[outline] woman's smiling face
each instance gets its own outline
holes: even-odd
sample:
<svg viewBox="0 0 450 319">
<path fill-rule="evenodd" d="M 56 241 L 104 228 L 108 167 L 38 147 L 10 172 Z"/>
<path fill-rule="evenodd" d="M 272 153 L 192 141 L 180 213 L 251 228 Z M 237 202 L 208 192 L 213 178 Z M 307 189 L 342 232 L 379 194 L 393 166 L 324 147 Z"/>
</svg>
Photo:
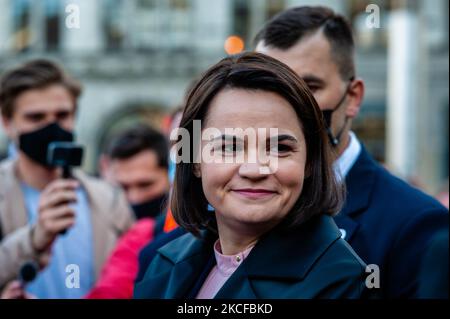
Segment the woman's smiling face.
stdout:
<svg viewBox="0 0 450 319">
<path fill-rule="evenodd" d="M 215 162 L 202 161 L 195 169 L 195 174 L 202 179 L 202 187 L 207 200 L 216 210 L 217 224 L 225 224 L 230 228 L 239 228 L 259 225 L 274 226 L 288 214 L 301 194 L 304 176 L 307 151 L 304 137 L 298 117 L 292 106 L 284 98 L 274 93 L 260 90 L 228 89 L 220 91 L 211 102 L 202 129 L 215 128 L 225 135 L 226 129 L 249 129 L 265 131 L 265 135 L 257 134 L 257 143 L 249 143 L 246 138 L 242 139 L 238 136 L 233 140 L 227 137 L 226 139 L 218 138 L 211 141 L 202 141 L 202 150 L 209 144 Z M 270 161 L 268 167 L 260 161 L 252 161 L 252 155 L 263 151 Z M 277 140 L 274 146 L 269 146 L 269 142 L 264 143 L 266 139 Z M 244 155 L 244 161 L 235 160 L 240 155 Z M 277 128 L 275 136 L 269 129 Z M 222 159 L 220 164 L 217 159 Z"/>
</svg>

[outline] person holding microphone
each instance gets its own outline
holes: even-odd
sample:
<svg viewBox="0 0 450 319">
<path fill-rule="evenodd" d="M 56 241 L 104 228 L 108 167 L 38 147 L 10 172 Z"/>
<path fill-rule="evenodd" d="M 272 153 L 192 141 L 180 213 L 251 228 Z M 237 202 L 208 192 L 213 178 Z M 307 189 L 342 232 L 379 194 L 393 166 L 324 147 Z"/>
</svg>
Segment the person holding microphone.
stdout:
<svg viewBox="0 0 450 319">
<path fill-rule="evenodd" d="M 39 298 L 80 298 L 87 292 L 95 281 L 102 265 L 118 238 L 133 223 L 133 217 L 122 192 L 106 183 L 88 176 L 79 170 L 74 170 L 71 178 L 63 178 L 63 170 L 49 158 L 49 149 L 56 141 L 60 147 L 53 149 L 54 160 L 59 156 L 72 155 L 73 148 L 66 148 L 74 139 L 75 114 L 81 87 L 56 64 L 47 60 L 33 60 L 5 73 L 0 80 L 0 105 L 4 130 L 17 149 L 17 157 L 0 162 L 0 289 L 9 282 L 17 278 L 20 267 L 27 261 L 34 261 L 41 266 L 47 265 L 27 287 L 27 291 Z"/>
</svg>

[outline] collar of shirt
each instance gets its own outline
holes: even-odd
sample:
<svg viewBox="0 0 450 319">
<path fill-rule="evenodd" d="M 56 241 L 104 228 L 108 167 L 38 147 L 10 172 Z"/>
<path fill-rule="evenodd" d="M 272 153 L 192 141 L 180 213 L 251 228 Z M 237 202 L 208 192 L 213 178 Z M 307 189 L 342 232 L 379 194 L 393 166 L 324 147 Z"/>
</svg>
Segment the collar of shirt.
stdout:
<svg viewBox="0 0 450 319">
<path fill-rule="evenodd" d="M 220 242 L 218 238 L 214 245 L 214 252 L 217 264 L 217 268 L 222 275 L 227 276 L 231 276 L 233 273 L 245 259 L 248 255 L 254 246 L 248 248 L 242 252 L 234 255 L 223 255 L 222 252 Z"/>
<path fill-rule="evenodd" d="M 345 179 L 345 178 L 359 156 L 362 148 L 360 143 L 355 134 L 351 130 L 349 133 L 350 141 L 348 146 L 339 158 L 334 162 L 333 167 L 336 174 L 339 180 Z"/>
</svg>

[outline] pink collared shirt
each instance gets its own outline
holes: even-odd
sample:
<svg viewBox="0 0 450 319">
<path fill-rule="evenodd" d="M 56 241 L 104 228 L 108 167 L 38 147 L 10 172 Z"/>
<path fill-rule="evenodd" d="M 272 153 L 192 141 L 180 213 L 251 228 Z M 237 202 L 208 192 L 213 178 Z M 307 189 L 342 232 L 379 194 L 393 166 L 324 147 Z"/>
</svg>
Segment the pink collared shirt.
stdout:
<svg viewBox="0 0 450 319">
<path fill-rule="evenodd" d="M 211 271 L 202 286 L 199 292 L 196 297 L 196 299 L 212 299 L 222 287 L 225 283 L 242 263 L 251 251 L 253 246 L 246 249 L 246 250 L 235 255 L 223 255 L 221 249 L 220 242 L 221 241 L 217 240 L 214 245 L 214 252 L 216 260 L 216 264 Z"/>
</svg>

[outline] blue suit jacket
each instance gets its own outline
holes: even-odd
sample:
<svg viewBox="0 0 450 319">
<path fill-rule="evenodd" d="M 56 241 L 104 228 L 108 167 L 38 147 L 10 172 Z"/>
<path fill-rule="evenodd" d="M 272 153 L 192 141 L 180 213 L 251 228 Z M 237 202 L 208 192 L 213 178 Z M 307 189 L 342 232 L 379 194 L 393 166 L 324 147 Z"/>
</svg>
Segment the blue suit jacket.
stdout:
<svg viewBox="0 0 450 319">
<path fill-rule="evenodd" d="M 361 153 L 346 178 L 347 194 L 346 204 L 341 212 L 335 218 L 337 225 L 345 231 L 345 238 L 360 257 L 368 264 L 375 264 L 380 267 L 380 279 L 381 296 L 386 298 L 411 297 L 417 297 L 420 266 L 429 245 L 430 240 L 439 230 L 448 231 L 449 223 L 449 211 L 435 200 L 390 174 L 373 160 L 363 147 Z"/>
<path fill-rule="evenodd" d="M 369 292 L 365 287 L 365 265 L 345 241 L 340 238 L 340 233 L 332 218 L 328 216 L 317 216 L 296 229 L 287 230 L 273 229 L 260 239 L 247 257 L 214 297 L 218 299 L 229 298 L 234 299 L 317 298 L 360 298 Z M 134 298 L 194 298 L 210 270 L 208 264 L 213 256 L 213 244 L 218 237 L 209 232 L 204 232 L 199 239 L 190 234 L 185 234 L 159 249 L 148 269 L 143 280 L 135 285 Z"/>
</svg>

